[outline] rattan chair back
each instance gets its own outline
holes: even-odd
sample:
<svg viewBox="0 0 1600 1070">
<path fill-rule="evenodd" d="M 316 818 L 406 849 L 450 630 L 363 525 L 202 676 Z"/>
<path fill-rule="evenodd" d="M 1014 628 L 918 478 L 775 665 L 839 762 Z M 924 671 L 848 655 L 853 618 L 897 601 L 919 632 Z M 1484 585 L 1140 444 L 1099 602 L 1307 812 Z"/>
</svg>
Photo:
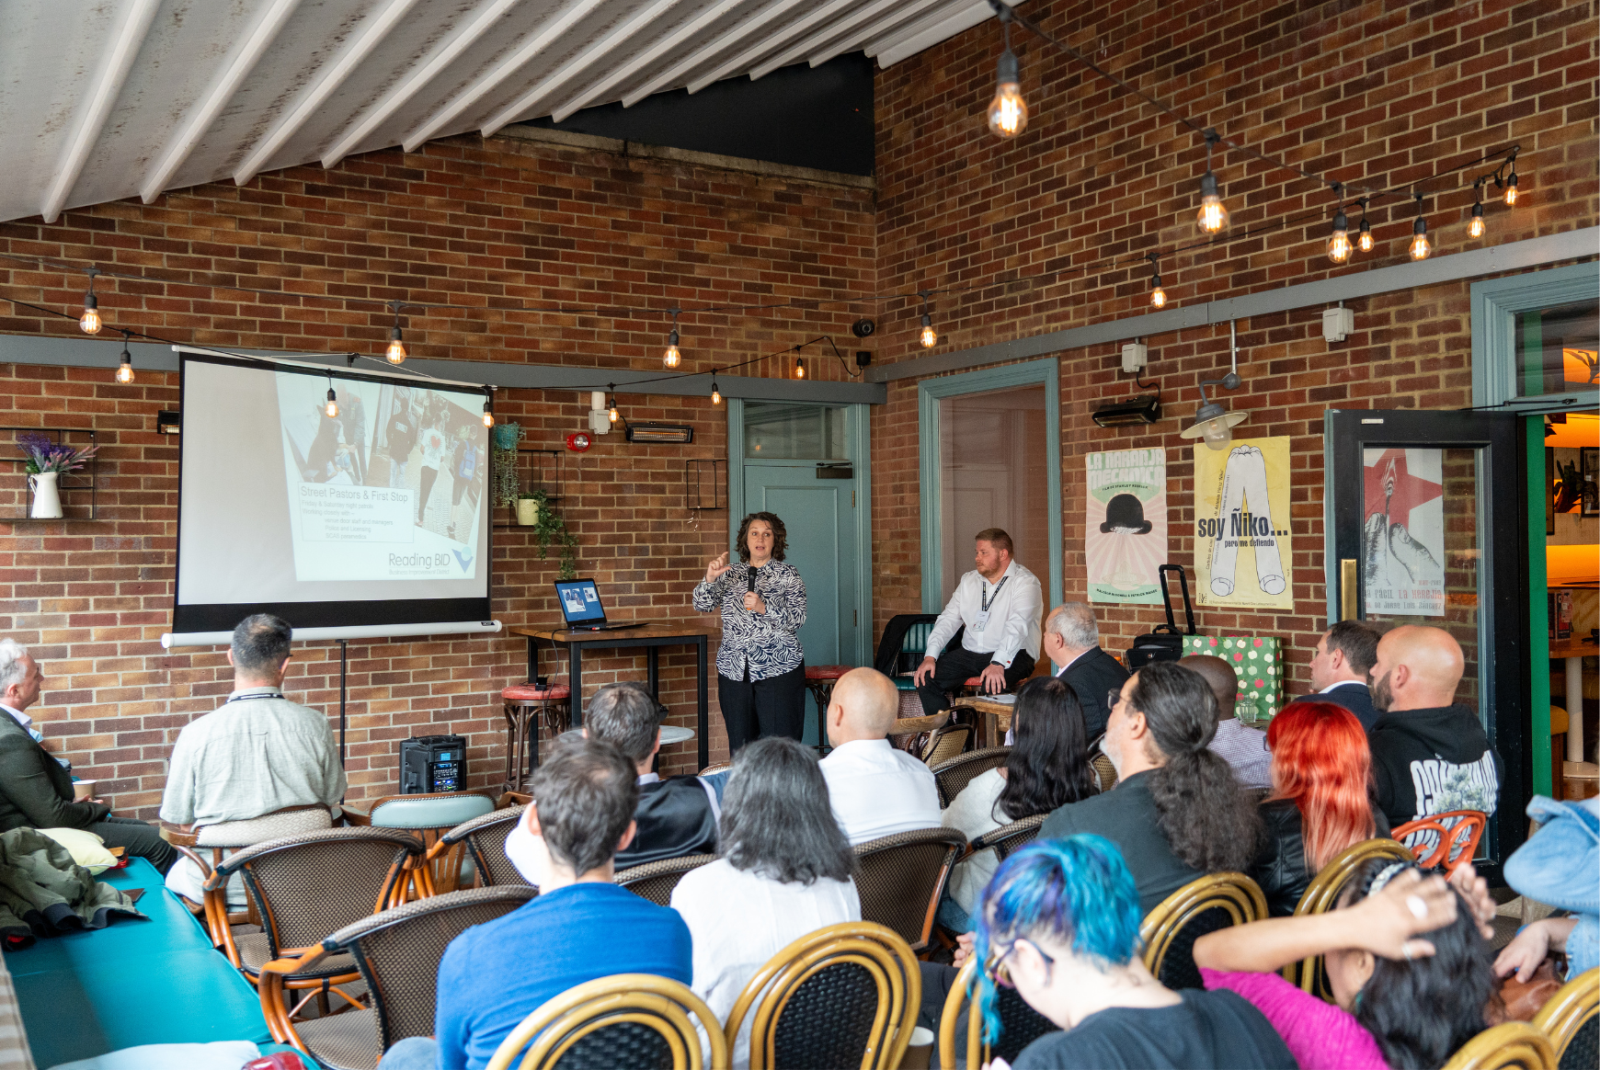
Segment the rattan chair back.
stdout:
<svg viewBox="0 0 1600 1070">
<path fill-rule="evenodd" d="M 725 1043 L 731 1053 L 747 1017 L 750 1021 L 749 1070 L 773 1070 L 778 1067 L 858 1067 L 862 1070 L 892 1070 L 898 1066 L 908 1044 L 920 1004 L 920 968 L 910 945 L 890 928 L 868 922 L 846 922 L 822 928 L 784 947 L 750 979 L 730 1011 L 725 1026 Z"/>
<path fill-rule="evenodd" d="M 1486 825 L 1488 815 L 1480 811 L 1461 810 L 1438 813 L 1396 826 L 1392 831 L 1393 838 L 1408 847 L 1417 857 L 1419 866 L 1430 869 L 1442 866 L 1447 875 L 1472 860 Z"/>
<path fill-rule="evenodd" d="M 1268 912 L 1264 894 L 1254 881 L 1243 873 L 1225 872 L 1203 876 L 1177 890 L 1155 907 L 1143 921 L 1140 932 L 1144 963 L 1154 977 L 1169 989 L 1203 988 L 1200 973 L 1193 960 L 1193 945 L 1200 937 L 1227 927 L 1264 919 Z"/>
<path fill-rule="evenodd" d="M 599 1070 L 622 1067 L 632 1070 L 704 1070 L 707 1064 L 699 1030 L 704 1031 L 711 1070 L 727 1067 L 727 1050 L 719 1020 L 702 1001 L 683 983 L 648 974 L 622 974 L 583 983 L 541 1005 L 505 1038 L 488 1063 L 487 1070 Z"/>
<path fill-rule="evenodd" d="M 1088 744 L 1089 760 L 1096 784 L 1097 791 L 1102 794 L 1108 792 L 1116 785 L 1118 778 L 1115 767 L 1106 753 L 1102 750 L 1103 733 Z"/>
<path fill-rule="evenodd" d="M 1550 1039 L 1560 1070 L 1579 1067 L 1589 1070 L 1600 1065 L 1600 968 L 1593 968 L 1570 980 L 1550 998 L 1532 1020 L 1532 1024 L 1542 1030 Z"/>
<path fill-rule="evenodd" d="M 1374 858 L 1384 858 L 1396 861 L 1413 861 L 1413 855 L 1401 844 L 1390 838 L 1374 838 L 1357 843 L 1338 854 L 1312 878 L 1293 912 L 1297 916 L 1322 913 L 1335 908 L 1348 883 L 1364 863 Z M 1332 995 L 1322 963 L 1322 956 L 1316 956 L 1287 965 L 1281 972 L 1285 978 L 1305 991 L 1331 1001 Z"/>
<path fill-rule="evenodd" d="M 922 951 L 928 944 L 938 903 L 955 861 L 966 848 L 966 838 L 957 830 L 940 827 L 898 833 L 854 846 L 859 868 L 856 878 L 864 920 L 883 925 L 898 933 L 916 951 Z"/>
<path fill-rule="evenodd" d="M 438 843 L 429 851 L 447 850 L 458 844 L 463 844 L 475 867 L 478 887 L 527 886 L 527 882 L 511 863 L 504 851 L 506 840 L 526 811 L 525 804 L 487 813 L 456 826 L 439 837 Z"/>
<path fill-rule="evenodd" d="M 427 864 L 416 869 L 412 876 L 415 897 L 423 897 L 458 888 L 466 848 L 460 845 L 441 851 L 431 850 L 444 834 L 466 821 L 492 812 L 496 807 L 495 796 L 485 791 L 454 792 L 422 793 L 385 796 L 373 801 L 365 818 L 358 823 L 382 827 L 406 829 L 420 835 L 429 851 Z"/>
<path fill-rule="evenodd" d="M 988 1065 L 996 1056 L 1012 1063 L 1025 1047 L 1040 1036 L 1059 1030 L 1057 1026 L 1027 1004 L 1013 988 L 997 986 L 996 1005 L 1002 1031 L 994 1044 L 986 1043 L 983 1036 L 984 1027 L 980 1003 L 972 998 L 979 962 L 971 956 L 957 974 L 946 997 L 938 1027 L 937 1042 L 941 1066 L 975 1068 Z M 967 1025 L 963 1062 L 958 1062 L 958 1026 L 964 1014 Z"/>
<path fill-rule="evenodd" d="M 627 868 L 616 872 L 614 876 L 615 883 L 650 901 L 662 906 L 669 906 L 672 892 L 685 873 L 716 860 L 716 854 L 695 854 Z"/>
<path fill-rule="evenodd" d="M 970 725 L 950 723 L 931 732 L 927 741 L 922 747 L 921 755 L 925 763 L 932 767 L 946 762 L 963 753 L 973 738 L 973 731 Z"/>
<path fill-rule="evenodd" d="M 1491 1027 L 1476 1035 L 1458 1050 L 1445 1065 L 1444 1070 L 1556 1070 L 1556 1056 L 1550 1040 L 1543 1031 L 1528 1023 L 1513 1021 Z"/>
<path fill-rule="evenodd" d="M 929 763 L 937 784 L 941 807 L 949 807 L 962 790 L 979 775 L 1004 764 L 1012 748 L 1003 746 L 976 750 L 942 761 Z"/>
<path fill-rule="evenodd" d="M 1040 814 L 1008 824 L 976 838 L 970 843 L 973 854 L 993 848 L 997 862 L 1003 861 L 1014 851 L 1037 838 L 1040 828 L 1049 815 Z"/>
<path fill-rule="evenodd" d="M 731 768 L 731 762 L 720 762 L 708 765 L 700 770 L 698 775 L 703 776 L 707 776 L 723 772 L 728 772 Z"/>
</svg>

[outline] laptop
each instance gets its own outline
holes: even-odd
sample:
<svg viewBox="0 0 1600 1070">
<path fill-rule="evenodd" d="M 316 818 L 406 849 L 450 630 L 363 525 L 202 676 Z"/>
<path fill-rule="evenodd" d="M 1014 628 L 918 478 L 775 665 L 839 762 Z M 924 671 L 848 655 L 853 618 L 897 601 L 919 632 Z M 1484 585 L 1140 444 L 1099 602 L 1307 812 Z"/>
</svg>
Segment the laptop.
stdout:
<svg viewBox="0 0 1600 1070">
<path fill-rule="evenodd" d="M 587 578 L 569 581 L 556 581 L 554 585 L 567 630 L 572 631 L 590 631 L 619 630 L 642 627 L 650 623 L 645 621 L 612 623 L 607 621 L 595 580 Z"/>
</svg>

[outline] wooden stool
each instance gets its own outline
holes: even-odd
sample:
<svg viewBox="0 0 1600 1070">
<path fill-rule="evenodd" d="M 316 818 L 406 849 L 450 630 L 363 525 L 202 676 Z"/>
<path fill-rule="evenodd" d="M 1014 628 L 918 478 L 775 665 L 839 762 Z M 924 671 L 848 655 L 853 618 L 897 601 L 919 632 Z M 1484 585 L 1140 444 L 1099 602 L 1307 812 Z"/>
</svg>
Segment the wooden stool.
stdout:
<svg viewBox="0 0 1600 1070">
<path fill-rule="evenodd" d="M 805 671 L 805 684 L 817 704 L 818 746 L 819 754 L 826 753 L 828 746 L 825 721 L 827 706 L 831 698 L 831 693 L 838 679 L 848 672 L 853 670 L 851 666 L 837 665 L 813 666 L 807 665 Z"/>
<path fill-rule="evenodd" d="M 510 685 L 501 691 L 508 727 L 507 764 L 503 791 L 521 792 L 525 778 L 538 764 L 538 737 L 541 724 L 553 740 L 570 725 L 570 689 L 566 686 L 541 686 L 531 683 Z"/>
</svg>

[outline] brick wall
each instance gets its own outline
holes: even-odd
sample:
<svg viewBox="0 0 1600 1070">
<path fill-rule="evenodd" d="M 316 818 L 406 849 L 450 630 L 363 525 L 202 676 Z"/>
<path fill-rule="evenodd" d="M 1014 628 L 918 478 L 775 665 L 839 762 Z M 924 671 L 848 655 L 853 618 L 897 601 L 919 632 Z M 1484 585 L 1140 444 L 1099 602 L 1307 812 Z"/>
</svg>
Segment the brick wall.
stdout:
<svg viewBox="0 0 1600 1070">
<path fill-rule="evenodd" d="M 389 315 L 311 299 L 312 294 L 479 305 L 407 315 L 405 337 L 416 357 L 658 368 L 669 318 L 489 312 L 501 304 L 749 305 L 796 296 L 835 299 L 872 290 L 872 191 L 505 139 L 458 139 L 351 159 L 332 172 L 310 167 L 264 175 L 243 188 L 221 183 L 170 195 L 150 206 L 125 201 L 67 213 L 51 227 L 35 219 L 0 224 L 0 251 L 151 273 L 170 282 L 101 281 L 99 304 L 106 321 L 192 344 L 381 354 Z M 94 427 L 101 437 L 99 520 L 0 526 L 0 632 L 32 646 L 49 677 L 44 702 L 33 710 L 53 747 L 111 796 L 120 812 L 154 813 L 176 731 L 231 690 L 222 650 L 163 652 L 157 637 L 170 626 L 176 526 L 177 446 L 154 431 L 157 410 L 178 407 L 176 376 L 144 371 L 126 388 L 104 371 L 0 364 L 0 425 Z M 689 447 L 630 445 L 611 433 L 580 458 L 564 457 L 561 510 L 580 541 L 579 563 L 625 616 L 717 622 L 689 610 L 689 590 L 726 542 L 726 511 L 690 516 L 685 499 L 684 460 L 726 457 L 726 410 L 703 398 L 621 395 L 628 418 L 692 424 L 696 441 Z M 505 734 L 497 691 L 525 674 L 525 642 L 510 637 L 349 643 L 349 745 L 353 800 L 394 791 L 396 741 L 414 734 L 466 734 L 474 787 L 500 784 Z M 762 316 L 736 311 L 683 316 L 684 371 L 736 363 L 825 332 L 843 338 L 859 310 L 837 309 Z M 557 555 L 541 560 L 528 532 L 496 531 L 494 615 L 510 623 L 559 619 L 552 592 Z M 587 399 L 572 391 L 505 390 L 496 398 L 497 415 L 527 427 L 525 445 L 553 450 L 586 424 Z M 0 262 L 0 294 L 67 311 L 81 304 L 83 275 Z M 287 691 L 338 716 L 338 645 L 298 647 Z M 694 654 L 680 647 L 662 652 L 662 688 L 675 724 L 694 724 Z M 74 323 L 0 305 L 0 332 L 82 337 Z M 585 692 L 617 678 L 644 679 L 644 656 L 586 657 Z M 694 747 L 681 745 L 664 757 L 668 772 L 694 768 Z M 712 754 L 726 749 L 712 681 Z M 791 364 L 781 357 L 738 374 L 780 376 Z M 837 362 L 810 361 L 813 378 L 843 378 Z M 254 286 L 270 295 L 206 289 L 189 282 Z M 7 492 L 12 514 L 26 510 L 19 479 Z M 557 674 L 546 649 L 542 671 Z"/>
<path fill-rule="evenodd" d="M 1028 6 L 1025 11 L 1096 62 L 1232 137 L 1347 183 L 1400 188 L 1490 149 L 1520 141 L 1521 202 L 1488 207 L 1488 244 L 1596 224 L 1596 14 L 1594 3 L 1227 4 L 1169 3 Z M 941 349 L 969 347 L 1148 312 L 1149 264 L 1077 273 L 1075 266 L 1193 243 L 1204 142 L 1020 31 L 1013 33 L 1031 118 L 1021 137 L 1002 143 L 984 127 L 1000 35 L 989 23 L 890 69 L 878 81 L 879 283 L 884 290 L 982 287 L 934 299 Z M 1471 404 L 1470 286 L 1465 281 L 1353 301 L 1357 331 L 1341 344 L 1323 342 L 1318 308 L 1238 322 L 1242 389 L 1224 396 L 1229 408 L 1251 414 L 1239 435 L 1292 437 L 1293 610 L 1284 614 L 1198 610 L 1204 632 L 1278 635 L 1289 641 L 1292 694 L 1306 690 L 1311 647 L 1324 624 L 1322 418 L 1327 408 L 1453 408 Z M 1323 255 L 1333 197 L 1327 189 L 1236 155 L 1218 154 L 1216 168 L 1233 219 L 1228 238 L 1161 261 L 1170 308 L 1404 262 L 1415 208 L 1399 199 L 1372 205 L 1378 248 L 1337 269 Z M 1084 453 L 1161 445 L 1168 452 L 1169 559 L 1193 569 L 1193 445 L 1177 437 L 1198 404 L 1197 382 L 1228 370 L 1228 328 L 1222 325 L 1145 338 L 1166 416 L 1150 428 L 1098 429 L 1088 414 L 1107 399 L 1137 392 L 1120 370 L 1120 343 L 1061 352 L 1060 359 L 1065 596 L 1086 598 L 1083 545 Z M 902 379 L 873 415 L 875 615 L 921 610 L 915 383 Z M 1429 231 L 1440 254 L 1479 246 L 1465 235 L 1471 189 L 1427 200 Z M 1164 618 L 1159 607 L 1099 606 L 1107 646 L 1117 650 Z M 884 317 L 880 361 L 918 356 L 915 301 Z M 1323 205 L 1328 215 L 1298 228 L 1241 237 L 1241 232 Z M 1442 180 L 1447 186 L 1469 181 L 1492 164 Z"/>
</svg>

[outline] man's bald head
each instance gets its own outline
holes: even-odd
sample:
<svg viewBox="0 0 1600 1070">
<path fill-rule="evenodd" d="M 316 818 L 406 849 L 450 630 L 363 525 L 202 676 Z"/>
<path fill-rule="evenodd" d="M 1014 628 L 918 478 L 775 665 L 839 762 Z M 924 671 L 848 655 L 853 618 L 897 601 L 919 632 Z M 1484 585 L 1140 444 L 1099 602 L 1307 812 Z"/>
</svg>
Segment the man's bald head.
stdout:
<svg viewBox="0 0 1600 1070">
<path fill-rule="evenodd" d="M 897 719 L 899 704 L 899 693 L 894 683 L 886 676 L 872 668 L 857 668 L 847 673 L 838 680 L 832 692 L 826 718 L 830 743 L 834 746 L 857 740 L 878 740 L 886 737 Z"/>
<path fill-rule="evenodd" d="M 1210 655 L 1192 655 L 1181 658 L 1177 664 L 1199 674 L 1206 682 L 1216 699 L 1219 711 L 1219 720 L 1233 718 L 1238 688 L 1238 678 L 1233 668 L 1222 658 Z"/>
<path fill-rule="evenodd" d="M 1379 640 L 1376 661 L 1372 670 L 1374 704 L 1381 712 L 1436 708 L 1451 705 L 1464 669 L 1464 656 L 1458 641 L 1442 629 L 1423 626 L 1401 626 L 1389 631 Z"/>
</svg>

